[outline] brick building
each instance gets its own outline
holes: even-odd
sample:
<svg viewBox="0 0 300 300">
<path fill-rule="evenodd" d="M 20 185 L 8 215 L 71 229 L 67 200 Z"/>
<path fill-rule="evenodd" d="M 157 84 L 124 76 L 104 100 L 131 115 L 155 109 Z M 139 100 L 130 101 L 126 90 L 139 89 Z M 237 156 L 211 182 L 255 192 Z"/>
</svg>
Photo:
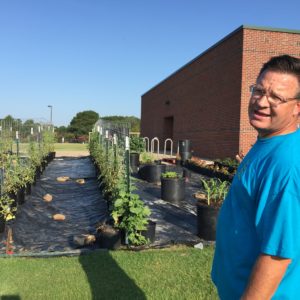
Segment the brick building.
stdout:
<svg viewBox="0 0 300 300">
<path fill-rule="evenodd" d="M 283 29 L 264 28 L 249 26 L 241 26 L 207 50 L 175 72 L 147 92 L 142 96 L 141 119 L 141 135 L 148 138 L 158 137 L 162 146 L 165 138 L 172 138 L 176 146 L 178 140 L 187 139 L 191 140 L 194 155 L 205 158 L 218 158 L 231 157 L 240 152 L 247 153 L 251 146 L 256 141 L 256 132 L 248 123 L 247 107 L 250 95 L 249 86 L 255 82 L 258 73 L 263 63 L 273 56 L 287 53 L 300 58 L 300 31 L 295 31 Z"/>
</svg>

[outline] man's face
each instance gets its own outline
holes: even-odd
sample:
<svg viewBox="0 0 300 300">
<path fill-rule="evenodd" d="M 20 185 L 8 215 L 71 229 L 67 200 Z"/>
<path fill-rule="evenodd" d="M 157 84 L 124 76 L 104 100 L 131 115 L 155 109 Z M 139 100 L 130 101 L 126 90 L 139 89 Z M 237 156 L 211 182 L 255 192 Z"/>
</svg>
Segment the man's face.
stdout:
<svg viewBox="0 0 300 300">
<path fill-rule="evenodd" d="M 266 70 L 257 80 L 257 84 L 261 89 L 265 91 L 267 95 L 263 96 L 259 99 L 250 98 L 248 110 L 250 124 L 257 130 L 260 137 L 268 137 L 285 134 L 295 131 L 297 127 L 297 121 L 300 110 L 300 103 L 295 100 L 293 100 L 275 105 L 268 101 L 267 96 L 271 95 L 271 99 L 274 95 L 279 97 L 282 99 L 289 99 L 295 97 L 300 87 L 296 76 L 289 74 L 275 72 Z"/>
</svg>

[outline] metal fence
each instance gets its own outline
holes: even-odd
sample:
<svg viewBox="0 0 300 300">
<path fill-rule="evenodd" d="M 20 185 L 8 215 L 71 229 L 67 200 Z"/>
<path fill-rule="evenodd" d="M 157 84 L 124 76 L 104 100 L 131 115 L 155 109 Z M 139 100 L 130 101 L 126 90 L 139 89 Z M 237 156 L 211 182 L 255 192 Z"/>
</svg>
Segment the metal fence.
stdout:
<svg viewBox="0 0 300 300">
<path fill-rule="evenodd" d="M 36 149 L 40 152 L 44 150 L 44 140 L 48 139 L 49 133 L 54 133 L 54 129 L 53 125 L 45 123 L 36 123 L 32 122 L 32 124 L 25 123 L 24 125 L 21 120 L 17 119 L 13 119 L 9 120 L 0 120 L 0 197 L 4 189 L 5 181 L 5 172 L 9 171 L 4 169 L 7 168 L 7 161 L 14 162 L 9 164 L 11 169 L 17 160 L 23 167 L 27 167 L 23 164 L 29 163 L 30 149 Z"/>
</svg>

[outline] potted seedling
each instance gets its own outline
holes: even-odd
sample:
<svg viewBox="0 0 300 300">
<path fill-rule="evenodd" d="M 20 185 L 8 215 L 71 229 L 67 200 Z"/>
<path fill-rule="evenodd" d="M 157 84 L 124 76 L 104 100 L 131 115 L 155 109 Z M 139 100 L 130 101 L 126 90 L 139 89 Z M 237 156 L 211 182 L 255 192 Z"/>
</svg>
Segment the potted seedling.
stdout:
<svg viewBox="0 0 300 300">
<path fill-rule="evenodd" d="M 176 172 L 169 171 L 171 172 L 168 172 L 162 173 L 161 178 L 161 197 L 162 199 L 170 202 L 175 204 L 179 204 L 185 197 L 185 179 L 181 175 Z"/>
<path fill-rule="evenodd" d="M 130 192 L 126 191 L 125 186 L 121 187 L 117 196 L 113 203 L 113 210 L 111 215 L 114 221 L 115 227 L 119 229 L 124 233 L 125 237 L 125 244 L 128 244 L 130 246 L 139 246 L 147 244 L 154 241 L 155 229 L 156 222 L 152 222 L 148 219 L 151 212 L 148 206 L 147 207 L 141 199 L 140 199 L 139 195 L 132 192 L 135 188 L 132 184 Z"/>
<path fill-rule="evenodd" d="M 230 185 L 228 181 L 222 181 L 217 178 L 212 178 L 208 179 L 201 179 L 203 191 L 195 193 L 195 196 L 197 200 L 197 220 L 198 236 L 203 239 L 212 241 L 215 240 L 215 236 L 217 219 L 218 214 L 221 206 L 228 192 Z"/>
</svg>

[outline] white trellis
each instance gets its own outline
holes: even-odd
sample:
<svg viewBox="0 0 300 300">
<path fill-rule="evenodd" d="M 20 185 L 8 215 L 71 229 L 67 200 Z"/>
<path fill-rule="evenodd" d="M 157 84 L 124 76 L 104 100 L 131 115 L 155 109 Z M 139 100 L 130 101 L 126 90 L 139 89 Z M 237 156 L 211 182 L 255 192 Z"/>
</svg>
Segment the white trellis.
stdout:
<svg viewBox="0 0 300 300">
<path fill-rule="evenodd" d="M 166 155 L 166 150 L 167 142 L 170 142 L 170 154 L 172 157 L 173 153 L 173 142 L 171 138 L 167 138 L 164 143 L 164 155 Z"/>
<path fill-rule="evenodd" d="M 149 139 L 148 137 L 144 137 L 143 139 L 145 143 L 146 147 L 145 147 L 147 152 L 149 152 L 150 148 L 150 144 Z"/>
<path fill-rule="evenodd" d="M 157 141 L 157 154 L 159 154 L 159 139 L 156 137 L 154 137 L 151 141 L 151 153 L 155 153 L 154 152 L 155 141 Z"/>
</svg>

